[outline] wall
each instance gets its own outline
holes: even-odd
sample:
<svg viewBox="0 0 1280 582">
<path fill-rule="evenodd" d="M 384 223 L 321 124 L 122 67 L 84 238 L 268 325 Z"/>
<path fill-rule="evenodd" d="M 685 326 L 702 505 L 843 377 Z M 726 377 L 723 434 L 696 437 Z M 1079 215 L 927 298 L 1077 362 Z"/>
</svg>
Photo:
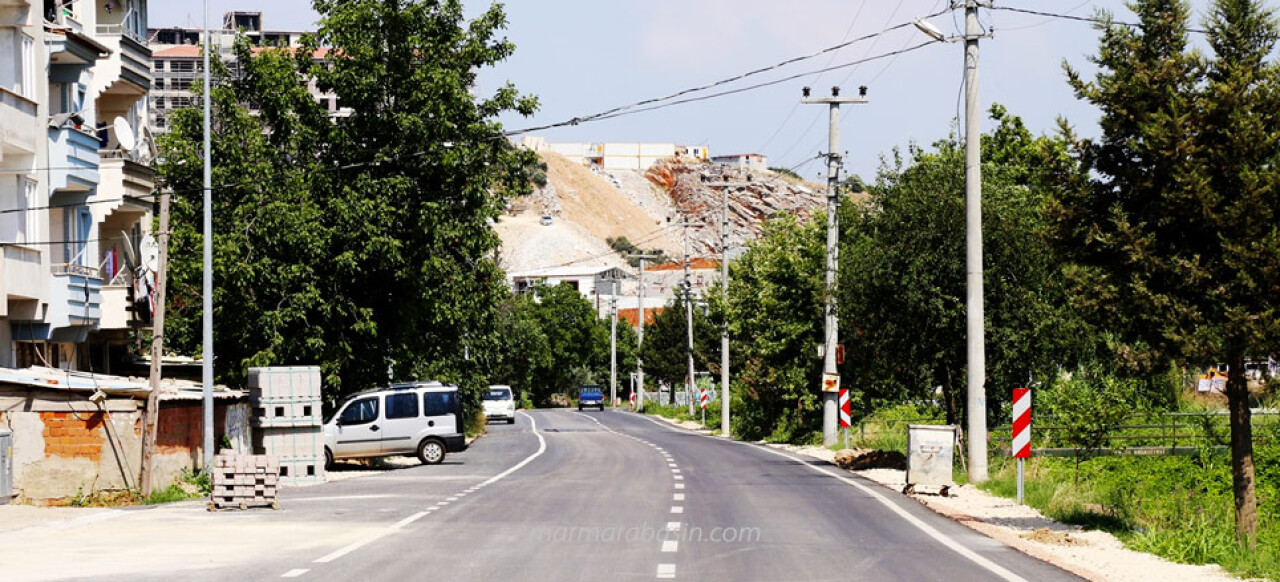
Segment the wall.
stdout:
<svg viewBox="0 0 1280 582">
<path fill-rule="evenodd" d="M 127 398 L 109 398 L 102 409 L 87 400 L 87 393 L 42 390 L 0 385 L 0 426 L 14 431 L 15 488 L 19 493 L 18 501 L 41 504 L 103 490 L 137 489 L 140 472 L 144 401 Z M 161 406 L 156 450 L 153 460 L 153 487 L 162 488 L 202 463 L 202 409 L 200 400 L 165 400 Z M 215 440 L 227 433 L 237 448 L 245 452 L 250 444 L 248 403 L 242 398 L 238 401 L 220 399 L 215 404 Z"/>
</svg>

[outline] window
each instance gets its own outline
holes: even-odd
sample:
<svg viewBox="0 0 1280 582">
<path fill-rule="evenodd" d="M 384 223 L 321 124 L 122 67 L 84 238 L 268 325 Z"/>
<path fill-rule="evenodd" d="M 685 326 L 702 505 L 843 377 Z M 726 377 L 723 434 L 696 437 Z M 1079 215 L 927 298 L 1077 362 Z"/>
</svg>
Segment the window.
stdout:
<svg viewBox="0 0 1280 582">
<path fill-rule="evenodd" d="M 34 42 L 32 38 L 22 34 L 21 41 L 21 71 L 16 89 L 16 92 L 29 99 L 35 99 L 35 59 Z"/>
<path fill-rule="evenodd" d="M 78 265 L 87 265 L 87 259 L 85 253 L 92 223 L 92 216 L 87 205 L 78 207 L 66 209 L 63 214 L 64 220 L 64 263 Z"/>
<path fill-rule="evenodd" d="M 38 212 L 33 212 L 28 210 L 20 213 L 23 218 L 15 241 L 21 243 L 34 240 L 40 240 L 38 233 Z M 29 209 L 38 205 L 37 201 L 38 183 L 32 180 L 22 178 L 23 192 L 23 199 L 20 204 L 20 208 Z"/>
<path fill-rule="evenodd" d="M 357 400 L 352 402 L 344 409 L 340 419 L 341 425 L 357 425 L 370 423 L 378 419 L 378 397 L 371 397 Z"/>
<path fill-rule="evenodd" d="M 403 394 L 392 394 L 386 396 L 386 419 L 413 418 L 418 417 L 418 409 L 416 395 L 412 393 L 407 393 Z"/>
<path fill-rule="evenodd" d="M 453 392 L 425 392 L 423 395 L 423 415 L 428 417 L 449 415 L 454 413 L 457 400 L 457 394 Z"/>
</svg>

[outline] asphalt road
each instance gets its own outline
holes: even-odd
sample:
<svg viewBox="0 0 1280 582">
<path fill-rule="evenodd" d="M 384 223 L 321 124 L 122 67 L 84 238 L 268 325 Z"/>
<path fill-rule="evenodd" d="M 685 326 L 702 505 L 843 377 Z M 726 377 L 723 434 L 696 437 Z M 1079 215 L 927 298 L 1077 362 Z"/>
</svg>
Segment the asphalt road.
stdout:
<svg viewBox="0 0 1280 582">
<path fill-rule="evenodd" d="M 66 570 L 78 578 L 146 580 L 258 580 L 288 578 L 323 580 L 656 580 L 948 580 L 1075 580 L 1075 576 L 1031 558 L 931 512 L 893 492 L 823 463 L 813 463 L 763 447 L 702 436 L 634 414 L 617 412 L 536 411 L 520 414 L 515 425 L 490 425 L 489 434 L 439 466 L 419 466 L 315 486 L 285 490 L 282 510 L 208 513 L 191 506 L 158 510 L 151 528 L 171 527 L 173 536 L 219 528 L 227 545 L 203 542 L 203 549 L 156 541 L 150 550 L 155 559 L 131 569 L 120 564 Z M 113 543 L 147 544 L 149 540 L 120 537 L 147 530 L 133 522 L 145 518 L 128 516 L 93 525 L 99 533 L 126 526 Z M 78 543 L 65 532 L 48 540 L 33 539 L 30 544 Z M 109 552 L 109 547 L 81 547 L 80 557 Z M 180 552 L 184 560 L 162 560 L 167 553 Z"/>
</svg>

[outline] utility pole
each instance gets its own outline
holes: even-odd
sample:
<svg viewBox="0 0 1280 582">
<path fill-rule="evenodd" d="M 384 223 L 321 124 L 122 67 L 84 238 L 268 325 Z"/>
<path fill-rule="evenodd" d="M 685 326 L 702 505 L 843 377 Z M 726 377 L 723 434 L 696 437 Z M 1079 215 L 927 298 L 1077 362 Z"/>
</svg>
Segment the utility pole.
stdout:
<svg viewBox="0 0 1280 582">
<path fill-rule="evenodd" d="M 643 362 L 640 350 L 643 343 L 645 320 L 644 293 L 644 280 L 643 276 L 646 260 L 659 258 L 655 255 L 634 254 L 627 257 L 640 259 L 638 283 L 638 326 L 636 358 L 637 362 L 636 403 L 636 411 L 643 412 L 644 407 L 644 383 Z"/>
<path fill-rule="evenodd" d="M 991 34 L 983 34 L 978 19 L 978 0 L 965 0 L 966 23 L 965 34 L 964 70 L 966 102 L 965 121 L 965 216 L 966 284 L 967 390 L 966 404 L 968 439 L 968 476 L 971 483 L 979 483 L 988 480 L 988 464 L 985 383 L 985 338 L 983 246 L 982 239 L 981 134 L 978 99 L 979 95 L 979 39 Z M 958 39 L 945 37 L 939 28 L 917 19 L 914 24 L 922 32 L 938 41 L 950 42 Z"/>
<path fill-rule="evenodd" d="M 611 407 L 616 408 L 617 404 L 617 361 L 616 357 L 617 313 L 617 296 L 619 281 L 613 281 L 611 287 L 612 291 L 610 301 L 611 340 L 610 345 L 611 356 L 610 383 L 610 393 L 611 397 L 610 402 Z"/>
<path fill-rule="evenodd" d="M 203 346 L 202 352 L 203 406 L 203 471 L 209 475 L 213 465 L 214 447 L 214 406 L 212 393 L 213 381 L 213 339 L 212 318 L 213 314 L 212 293 L 212 241 L 213 237 L 211 199 L 211 82 L 209 55 L 213 49 L 208 24 L 208 0 L 204 0 L 205 42 L 203 53 L 204 81 L 203 102 L 203 258 Z"/>
<path fill-rule="evenodd" d="M 152 467 L 157 438 L 162 368 L 163 340 L 164 336 L 167 269 L 170 225 L 170 195 L 166 186 L 160 197 L 160 203 L 158 243 L 158 271 L 156 277 L 156 283 L 149 383 L 150 388 L 145 411 L 143 453 L 141 467 L 141 490 L 144 498 L 150 497 L 152 492 Z"/>
<path fill-rule="evenodd" d="M 746 182 L 706 183 L 707 187 L 722 188 L 722 222 L 721 243 L 722 259 L 721 264 L 722 274 L 721 285 L 727 303 L 728 297 L 729 275 L 728 265 L 729 261 L 729 221 L 728 217 L 729 199 L 729 188 L 743 189 L 751 185 L 751 175 L 748 173 Z M 721 432 L 724 437 L 730 436 L 730 423 L 729 338 L 728 323 L 727 318 L 722 326 L 721 341 L 721 389 L 720 393 L 721 407 Z"/>
<path fill-rule="evenodd" d="M 687 320 L 688 349 L 687 353 L 688 371 L 688 380 L 686 386 L 686 391 L 690 416 L 694 414 L 694 395 L 695 369 L 693 352 L 694 346 L 692 292 L 690 274 L 689 231 L 689 222 L 686 214 L 683 218 L 684 242 L 684 254 L 683 283 Z"/>
<path fill-rule="evenodd" d="M 966 166 L 965 187 L 966 277 L 967 387 L 969 481 L 975 483 L 987 481 L 988 473 L 985 381 L 985 340 L 981 184 L 981 135 L 978 98 L 979 78 L 978 73 L 980 29 L 977 0 L 965 0 L 966 20 L 965 49 L 964 59 L 966 98 L 965 143 Z"/>
<path fill-rule="evenodd" d="M 842 160 L 839 150 L 839 109 L 841 104 L 854 104 L 867 103 L 865 86 L 859 88 L 859 97 L 839 97 L 839 87 L 832 87 L 832 95 L 828 98 L 809 98 L 810 91 L 808 87 L 804 87 L 802 104 L 827 104 L 829 108 L 829 128 L 827 224 L 826 276 L 824 311 L 825 330 L 823 380 L 823 445 L 828 446 L 836 443 L 838 422 L 838 373 L 836 365 L 836 354 L 838 342 L 836 283 L 838 263 L 838 222 L 837 211 L 839 203 L 838 183 Z M 836 379 L 833 392 L 829 381 L 832 377 Z"/>
</svg>

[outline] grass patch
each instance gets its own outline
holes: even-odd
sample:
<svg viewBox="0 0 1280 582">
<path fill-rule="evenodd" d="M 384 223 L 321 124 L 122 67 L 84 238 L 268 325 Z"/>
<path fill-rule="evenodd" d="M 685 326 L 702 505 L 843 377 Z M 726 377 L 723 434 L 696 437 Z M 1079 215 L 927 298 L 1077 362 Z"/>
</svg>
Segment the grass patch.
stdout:
<svg viewBox="0 0 1280 582">
<path fill-rule="evenodd" d="M 679 421 L 690 421 L 702 423 L 702 412 L 699 408 L 695 407 L 693 416 L 689 414 L 687 406 L 658 404 L 651 401 L 646 402 L 644 412 L 650 414 Z M 721 418 L 719 401 L 708 404 L 706 411 L 704 428 L 719 428 Z"/>
<path fill-rule="evenodd" d="M 1151 553 L 1176 562 L 1192 564 L 1216 563 L 1236 575 L 1280 581 L 1280 510 L 1277 497 L 1280 460 L 1277 432 L 1268 427 L 1256 433 L 1255 458 L 1259 516 L 1259 528 L 1256 550 L 1238 543 L 1235 538 L 1229 455 L 1221 453 L 1178 457 L 1099 457 L 1081 463 L 1078 479 L 1073 458 L 1035 458 L 1026 464 L 1025 502 L 1053 520 L 1111 532 L 1131 549 Z M 1000 497 L 1016 497 L 1016 462 L 997 454 L 992 456 L 991 479 L 979 487 Z"/>
</svg>

